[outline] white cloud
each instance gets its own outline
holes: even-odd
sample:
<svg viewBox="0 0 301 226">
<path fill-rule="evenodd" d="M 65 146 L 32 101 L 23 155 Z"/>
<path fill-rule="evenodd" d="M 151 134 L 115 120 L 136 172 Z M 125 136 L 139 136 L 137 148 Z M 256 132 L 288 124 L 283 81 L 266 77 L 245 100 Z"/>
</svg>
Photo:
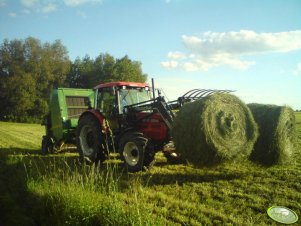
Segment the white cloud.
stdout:
<svg viewBox="0 0 301 226">
<path fill-rule="evenodd" d="M 64 3 L 68 6 L 75 7 L 81 5 L 91 3 L 96 4 L 100 4 L 104 1 L 102 0 L 64 0 Z"/>
<path fill-rule="evenodd" d="M 57 5 L 51 2 L 47 2 L 39 0 L 21 0 L 21 4 L 26 8 L 24 10 L 23 8 L 23 13 L 28 14 L 32 11 L 39 13 L 45 13 L 43 14 L 51 13 L 56 11 L 58 7 Z"/>
<path fill-rule="evenodd" d="M 39 5 L 39 0 L 21 0 L 21 4 L 26 7 L 28 8 L 35 7 L 38 3 Z"/>
<path fill-rule="evenodd" d="M 206 71 L 214 67 L 217 67 L 223 65 L 227 65 L 235 69 L 246 70 L 257 62 L 244 60 L 240 59 L 244 56 L 250 56 L 258 54 L 273 53 L 284 53 L 301 49 L 301 30 L 275 33 L 257 33 L 253 31 L 245 30 L 241 30 L 237 32 L 205 32 L 198 36 L 191 36 L 183 35 L 182 38 L 184 45 L 189 53 L 182 53 L 177 51 L 168 53 L 167 57 L 174 60 L 178 60 L 177 62 L 179 67 L 187 71 Z"/>
<path fill-rule="evenodd" d="M 187 48 L 194 52 L 198 53 L 203 52 L 207 54 L 225 53 L 237 55 L 248 54 L 254 54 L 272 52 L 287 52 L 301 48 L 301 30 L 291 31 L 287 32 L 271 33 L 257 33 L 253 31 L 246 30 L 242 30 L 238 32 L 224 32 L 220 33 L 214 32 L 206 32 L 200 35 L 199 37 L 195 36 L 189 36 L 183 35 L 182 38 L 184 43 Z"/>
<path fill-rule="evenodd" d="M 54 0 L 20 0 L 20 1 L 24 8 L 22 11 L 25 14 L 29 14 L 32 12 L 41 13 L 45 14 L 54 12 L 58 10 L 58 6 L 64 4 L 69 7 L 74 7 L 86 4 L 100 4 L 104 1 L 102 0 L 64 0 L 61 4 L 60 1 Z M 86 14 L 82 12 L 79 12 L 78 15 L 84 18 L 88 18 Z M 0 6 L 5 5 L 5 0 L 0 0 Z"/>
<path fill-rule="evenodd" d="M 41 10 L 42 13 L 48 13 L 53 12 L 57 10 L 57 5 L 53 4 L 54 3 L 50 3 L 46 5 L 44 5 L 42 6 L 40 10 Z"/>
<path fill-rule="evenodd" d="M 0 7 L 2 7 L 6 6 L 6 0 L 0 0 Z"/>
<path fill-rule="evenodd" d="M 18 15 L 16 13 L 12 12 L 11 11 L 8 15 L 13 18 L 14 18 Z"/>
<path fill-rule="evenodd" d="M 175 52 L 169 52 L 167 56 L 168 58 L 173 59 L 185 59 L 186 57 L 187 56 L 183 53 L 177 51 Z"/>
<path fill-rule="evenodd" d="M 162 67 L 170 69 L 175 68 L 178 66 L 178 62 L 176 61 L 164 61 L 166 62 L 161 62 L 161 65 Z"/>
<path fill-rule="evenodd" d="M 184 64 L 183 62 L 182 68 L 186 71 L 191 72 L 200 70 L 199 64 L 198 66 L 196 63 L 186 62 Z"/>
</svg>

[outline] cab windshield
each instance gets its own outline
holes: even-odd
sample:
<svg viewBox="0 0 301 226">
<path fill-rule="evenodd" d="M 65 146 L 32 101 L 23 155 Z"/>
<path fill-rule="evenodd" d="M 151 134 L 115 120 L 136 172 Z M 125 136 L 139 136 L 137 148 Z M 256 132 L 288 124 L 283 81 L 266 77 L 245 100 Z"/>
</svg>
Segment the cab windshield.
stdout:
<svg viewBox="0 0 301 226">
<path fill-rule="evenodd" d="M 121 89 L 119 93 L 120 93 L 120 105 L 122 108 L 122 110 L 125 106 L 134 104 L 150 100 L 151 98 L 151 96 L 150 91 L 143 88 L 138 89 L 136 88 L 134 89 Z"/>
</svg>

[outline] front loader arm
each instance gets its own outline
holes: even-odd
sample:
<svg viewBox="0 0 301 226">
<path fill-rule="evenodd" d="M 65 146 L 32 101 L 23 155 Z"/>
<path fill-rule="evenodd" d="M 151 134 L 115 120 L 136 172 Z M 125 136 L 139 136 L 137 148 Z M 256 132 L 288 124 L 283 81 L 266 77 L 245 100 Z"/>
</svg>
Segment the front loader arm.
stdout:
<svg viewBox="0 0 301 226">
<path fill-rule="evenodd" d="M 171 130 L 175 116 L 170 107 L 165 100 L 163 96 L 160 96 L 152 100 L 135 104 L 126 106 L 124 109 L 124 113 L 129 115 L 131 114 L 135 114 L 142 111 L 152 111 L 152 113 L 159 113 L 169 130 Z"/>
<path fill-rule="evenodd" d="M 164 96 L 159 96 L 156 98 L 148 101 L 142 102 L 135 104 L 126 106 L 124 109 L 124 113 L 129 115 L 134 114 L 138 112 L 145 111 L 151 111 L 154 113 L 156 112 L 160 114 L 165 123 L 169 129 L 170 130 L 172 129 L 173 123 L 175 116 L 173 110 L 178 110 L 185 104 L 205 97 L 216 93 L 226 93 L 235 92 L 232 90 L 223 90 L 201 89 L 194 89 L 189 91 L 174 101 L 168 102 L 165 101 Z"/>
</svg>

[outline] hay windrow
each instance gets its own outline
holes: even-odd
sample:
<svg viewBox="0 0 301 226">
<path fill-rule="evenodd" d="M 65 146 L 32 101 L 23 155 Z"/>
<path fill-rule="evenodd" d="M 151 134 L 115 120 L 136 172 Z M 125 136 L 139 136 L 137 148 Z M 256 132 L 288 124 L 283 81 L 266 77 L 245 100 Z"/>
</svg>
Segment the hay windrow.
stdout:
<svg viewBox="0 0 301 226">
<path fill-rule="evenodd" d="M 248 106 L 252 112 L 255 120 L 259 127 L 259 137 L 255 144 L 254 149 L 251 155 L 251 159 L 262 164 L 267 165 L 280 164 L 284 164 L 290 161 L 294 150 L 294 146 L 296 134 L 295 129 L 295 116 L 293 111 L 290 107 L 272 105 L 254 104 L 249 104 Z"/>
<path fill-rule="evenodd" d="M 249 155 L 257 138 L 258 134 L 257 126 L 250 111 L 244 103 L 240 99 L 233 95 L 229 94 L 215 94 L 206 97 L 194 102 L 184 105 L 178 113 L 174 123 L 173 134 L 174 142 L 178 153 L 190 162 L 197 165 L 208 165 L 220 162 L 224 160 L 232 159 L 237 156 Z"/>
</svg>

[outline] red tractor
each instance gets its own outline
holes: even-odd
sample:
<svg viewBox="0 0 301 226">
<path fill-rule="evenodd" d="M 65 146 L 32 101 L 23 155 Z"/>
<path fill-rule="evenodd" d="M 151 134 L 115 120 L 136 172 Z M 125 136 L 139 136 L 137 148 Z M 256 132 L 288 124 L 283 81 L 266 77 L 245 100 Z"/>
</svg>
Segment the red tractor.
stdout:
<svg viewBox="0 0 301 226">
<path fill-rule="evenodd" d="M 184 102 L 193 100 L 212 93 L 217 92 L 216 90 L 202 90 L 196 89 L 189 92 L 175 101 L 167 103 L 159 91 L 157 97 L 155 97 L 155 90 L 152 84 L 152 91 L 147 83 L 126 82 L 112 82 L 101 84 L 95 87 L 95 99 L 93 107 L 90 105 L 89 109 L 82 113 L 79 119 L 76 133 L 77 147 L 81 159 L 85 159 L 92 162 L 105 160 L 108 155 L 108 150 L 118 152 L 126 167 L 129 171 L 134 172 L 139 171 L 148 166 L 152 163 L 156 152 L 162 150 L 164 146 L 171 141 L 171 132 L 173 120 L 175 116 L 173 110 L 179 109 Z M 226 92 L 228 91 L 217 91 L 219 92 Z"/>
</svg>

